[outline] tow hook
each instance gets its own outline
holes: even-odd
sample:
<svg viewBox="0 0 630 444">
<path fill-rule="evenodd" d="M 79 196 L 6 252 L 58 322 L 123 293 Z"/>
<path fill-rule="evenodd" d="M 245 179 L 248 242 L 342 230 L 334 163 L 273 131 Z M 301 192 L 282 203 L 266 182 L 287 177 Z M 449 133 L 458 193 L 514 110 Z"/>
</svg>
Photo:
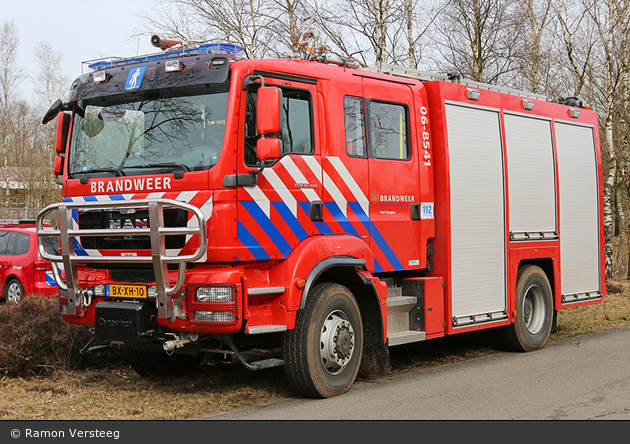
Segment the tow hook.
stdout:
<svg viewBox="0 0 630 444">
<path fill-rule="evenodd" d="M 171 355 L 175 349 L 184 347 L 184 346 L 193 342 L 197 341 L 199 336 L 198 333 L 181 333 L 181 337 L 174 335 L 174 339 L 164 342 L 163 347 L 167 354 Z"/>
</svg>

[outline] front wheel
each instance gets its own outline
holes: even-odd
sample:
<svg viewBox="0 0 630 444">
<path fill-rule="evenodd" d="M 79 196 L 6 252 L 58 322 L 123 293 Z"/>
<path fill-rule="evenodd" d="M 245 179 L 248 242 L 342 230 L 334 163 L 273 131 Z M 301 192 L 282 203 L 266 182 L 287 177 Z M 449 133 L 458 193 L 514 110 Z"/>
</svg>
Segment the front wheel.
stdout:
<svg viewBox="0 0 630 444">
<path fill-rule="evenodd" d="M 295 328 L 284 334 L 282 347 L 285 373 L 290 385 L 295 392 L 307 396 L 326 398 L 341 394 L 349 390 L 356 378 L 362 357 L 363 339 L 362 322 L 358 304 L 350 291 L 342 285 L 330 283 L 317 285 L 310 295 L 306 308 L 298 313 Z"/>
<path fill-rule="evenodd" d="M 516 351 L 532 351 L 542 348 L 546 342 L 550 334 L 552 326 L 554 313 L 551 287 L 545 273 L 538 266 L 530 265 L 521 269 L 518 274 L 515 298 L 515 322 L 503 330 L 501 339 L 506 348 Z"/>
</svg>

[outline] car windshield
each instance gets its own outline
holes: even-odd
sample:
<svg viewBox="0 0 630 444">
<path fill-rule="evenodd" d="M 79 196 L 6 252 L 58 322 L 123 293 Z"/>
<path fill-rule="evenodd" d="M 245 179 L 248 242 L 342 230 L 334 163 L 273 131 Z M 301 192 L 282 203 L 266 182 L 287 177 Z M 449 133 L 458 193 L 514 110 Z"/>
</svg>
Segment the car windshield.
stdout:
<svg viewBox="0 0 630 444">
<path fill-rule="evenodd" d="M 217 163 L 222 147 L 226 120 L 229 85 L 225 84 L 179 89 L 167 93 L 154 91 L 96 98 L 77 102 L 74 121 L 69 166 L 69 175 L 76 178 L 84 174 L 100 174 L 122 176 L 167 172 L 175 170 L 191 171 L 208 169 Z"/>
</svg>

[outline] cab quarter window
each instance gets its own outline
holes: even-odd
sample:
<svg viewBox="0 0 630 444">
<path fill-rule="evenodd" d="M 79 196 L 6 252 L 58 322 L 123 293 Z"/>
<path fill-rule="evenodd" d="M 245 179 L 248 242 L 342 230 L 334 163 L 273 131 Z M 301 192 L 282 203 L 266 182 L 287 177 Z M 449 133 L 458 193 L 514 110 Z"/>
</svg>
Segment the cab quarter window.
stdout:
<svg viewBox="0 0 630 444">
<path fill-rule="evenodd" d="M 344 115 L 346 150 L 348 155 L 354 157 L 367 157 L 364 107 L 362 98 L 348 96 L 344 98 Z"/>
<path fill-rule="evenodd" d="M 407 109 L 404 105 L 372 101 L 369 103 L 370 123 L 370 153 L 371 157 L 383 159 L 405 160 L 410 158 L 407 125 Z"/>
<path fill-rule="evenodd" d="M 271 136 L 282 140 L 282 154 L 292 153 L 299 154 L 312 154 L 314 150 L 313 140 L 311 95 L 308 91 L 286 88 L 282 88 L 283 100 L 281 111 L 281 128 L 279 133 Z M 246 97 L 245 128 L 245 162 L 249 165 L 260 165 L 256 157 L 256 142 L 259 137 L 256 126 L 256 90 L 250 89 Z"/>
</svg>

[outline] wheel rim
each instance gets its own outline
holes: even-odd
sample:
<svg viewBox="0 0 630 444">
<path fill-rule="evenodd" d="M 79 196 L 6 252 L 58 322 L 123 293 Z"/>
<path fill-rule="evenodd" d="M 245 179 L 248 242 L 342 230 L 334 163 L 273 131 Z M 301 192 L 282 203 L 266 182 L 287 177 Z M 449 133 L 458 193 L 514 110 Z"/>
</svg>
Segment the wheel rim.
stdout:
<svg viewBox="0 0 630 444">
<path fill-rule="evenodd" d="M 525 295 L 522 308 L 524 324 L 528 331 L 532 334 L 538 333 L 544 325 L 545 317 L 544 295 L 542 289 L 536 285 L 532 285 L 528 289 Z"/>
<path fill-rule="evenodd" d="M 21 290 L 19 284 L 16 282 L 11 282 L 8 287 L 7 290 L 7 300 L 11 302 L 17 303 L 20 300 L 21 296 Z"/>
<path fill-rule="evenodd" d="M 343 311 L 335 310 L 328 315 L 322 327 L 320 339 L 320 350 L 322 363 L 327 372 L 332 375 L 336 375 L 342 372 L 351 360 L 354 352 L 354 329 L 347 316 Z"/>
</svg>

